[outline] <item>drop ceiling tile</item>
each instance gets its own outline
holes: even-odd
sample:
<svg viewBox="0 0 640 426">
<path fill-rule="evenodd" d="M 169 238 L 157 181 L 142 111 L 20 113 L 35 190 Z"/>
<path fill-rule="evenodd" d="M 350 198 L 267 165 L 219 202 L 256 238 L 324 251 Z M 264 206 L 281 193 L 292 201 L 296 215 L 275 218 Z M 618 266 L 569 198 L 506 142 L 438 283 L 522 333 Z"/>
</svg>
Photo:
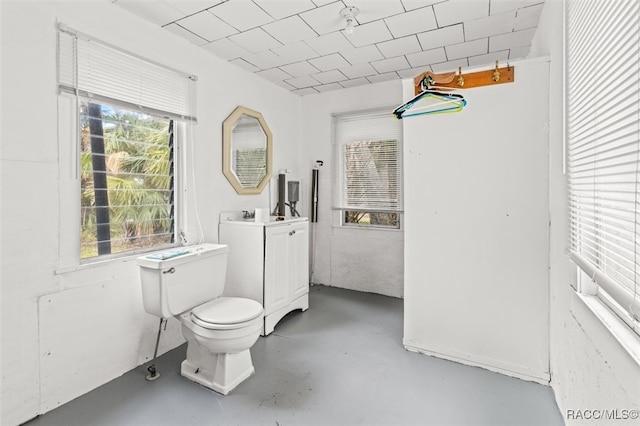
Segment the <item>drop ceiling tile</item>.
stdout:
<svg viewBox="0 0 640 426">
<path fill-rule="evenodd" d="M 448 46 L 444 47 L 447 54 L 447 58 L 450 60 L 460 59 L 466 57 L 479 55 L 488 53 L 488 38 L 480 39 L 458 44 Z"/>
<path fill-rule="evenodd" d="M 209 51 L 215 55 L 223 59 L 228 60 L 234 59 L 244 55 L 252 53 L 227 38 L 218 40 L 203 46 L 204 49 Z"/>
<path fill-rule="evenodd" d="M 543 5 L 538 5 L 520 9 L 517 12 L 514 30 L 516 31 L 524 29 L 533 28 L 537 27 L 542 10 Z"/>
<path fill-rule="evenodd" d="M 361 24 L 374 21 L 380 19 L 399 14 L 404 12 L 404 8 L 399 0 L 386 0 L 382 1 L 378 0 L 345 0 L 345 4 L 348 6 L 355 6 L 360 10 L 356 16 L 356 20 Z"/>
<path fill-rule="evenodd" d="M 460 43 L 466 41 L 464 40 L 463 25 L 461 24 L 450 26 L 418 34 L 418 38 L 423 50 L 428 50 L 444 46 Z"/>
<path fill-rule="evenodd" d="M 468 41 L 497 35 L 512 32 L 514 28 L 516 17 L 516 11 L 511 11 L 482 18 L 466 22 L 464 24 L 465 39 Z"/>
<path fill-rule="evenodd" d="M 332 83 L 348 79 L 347 77 L 338 70 L 332 70 L 312 75 L 313 78 L 324 84 Z"/>
<path fill-rule="evenodd" d="M 405 10 L 409 11 L 427 6 L 429 6 L 436 3 L 442 2 L 444 0 L 401 0 L 404 6 Z"/>
<path fill-rule="evenodd" d="M 344 87 L 337 83 L 331 83 L 322 85 L 316 86 L 314 86 L 314 89 L 318 90 L 320 92 L 325 92 L 335 90 L 344 89 L 342 88 Z"/>
<path fill-rule="evenodd" d="M 528 55 L 531 48 L 531 46 L 522 46 L 513 48 L 510 49 L 509 58 L 510 60 L 517 59 L 526 58 Z"/>
<path fill-rule="evenodd" d="M 393 37 L 382 20 L 356 26 L 354 33 L 348 36 L 349 41 L 356 47 L 360 47 L 384 41 L 391 40 Z"/>
<path fill-rule="evenodd" d="M 362 63 L 366 63 L 378 60 L 384 59 L 383 55 L 375 45 L 358 48 L 353 48 L 341 51 L 341 55 L 349 62 L 353 65 Z"/>
<path fill-rule="evenodd" d="M 327 4 L 330 3 L 334 2 L 336 0 L 311 0 L 318 6 L 322 6 Z"/>
<path fill-rule="evenodd" d="M 297 62 L 292 64 L 284 65 L 279 68 L 294 77 L 299 77 L 317 73 L 321 70 L 319 70 L 306 61 Z"/>
<path fill-rule="evenodd" d="M 405 37 L 379 43 L 377 43 L 377 46 L 386 59 L 407 54 L 418 52 L 422 50 L 420 45 L 415 35 Z"/>
<path fill-rule="evenodd" d="M 239 30 L 243 31 L 260 26 L 273 21 L 273 18 L 261 9 L 255 3 L 248 1 L 227 1 L 208 10 L 230 25 Z"/>
<path fill-rule="evenodd" d="M 399 56 L 399 57 L 387 59 L 371 62 L 371 65 L 375 68 L 378 73 L 387 73 L 392 71 L 396 71 L 406 69 L 411 67 L 404 56 Z"/>
<path fill-rule="evenodd" d="M 458 68 L 461 67 L 463 68 L 468 67 L 468 62 L 466 58 L 462 59 L 435 64 L 432 64 L 431 67 L 434 73 L 450 72 L 454 71 L 458 71 Z"/>
<path fill-rule="evenodd" d="M 204 10 L 214 6 L 221 3 L 223 0 L 200 0 L 202 1 L 194 0 L 165 0 L 163 2 L 176 9 L 180 11 L 186 15 L 190 15 Z M 147 2 L 155 5 L 159 4 L 159 2 Z"/>
<path fill-rule="evenodd" d="M 298 41 L 318 36 L 299 16 L 295 15 L 287 18 L 264 25 L 262 28 L 277 40 L 284 44 L 292 43 Z"/>
<path fill-rule="evenodd" d="M 199 46 L 206 45 L 208 41 L 187 30 L 179 25 L 174 23 L 162 27 L 174 34 L 179 36 Z"/>
<path fill-rule="evenodd" d="M 436 19 L 440 27 L 446 26 L 463 22 L 488 16 L 489 14 L 489 0 L 450 0 L 446 2 L 435 4 L 433 7 L 435 11 Z"/>
<path fill-rule="evenodd" d="M 237 58 L 237 59 L 232 60 L 229 62 L 244 69 L 251 72 L 255 72 L 261 69 L 257 67 L 241 58 Z"/>
<path fill-rule="evenodd" d="M 371 83 L 365 78 L 363 77 L 355 79 L 347 80 L 339 82 L 339 84 L 345 88 L 347 88 L 359 86 Z"/>
<path fill-rule="evenodd" d="M 267 50 L 259 53 L 246 55 L 241 58 L 262 70 L 277 67 L 284 64 L 282 58 L 271 51 Z"/>
<path fill-rule="evenodd" d="M 334 32 L 317 37 L 305 40 L 305 43 L 315 50 L 318 54 L 323 55 L 339 52 L 339 51 L 353 48 L 352 44 L 346 39 L 342 32 L 338 31 Z"/>
<path fill-rule="evenodd" d="M 388 72 L 390 73 L 380 74 L 373 76 L 367 77 L 367 78 L 371 83 L 375 83 L 394 80 L 399 79 L 398 73 L 394 72 Z"/>
<path fill-rule="evenodd" d="M 322 71 L 327 71 L 349 66 L 351 65 L 340 55 L 334 52 L 334 54 L 328 55 L 313 59 L 310 59 L 308 62 L 315 67 Z"/>
<path fill-rule="evenodd" d="M 238 44 L 252 53 L 256 53 L 280 46 L 282 44 L 276 40 L 263 30 L 260 28 L 256 28 L 251 30 L 239 33 L 229 37 L 230 40 Z"/>
<path fill-rule="evenodd" d="M 310 87 L 309 88 L 305 88 L 301 89 L 293 90 L 292 93 L 302 96 L 313 94 L 317 94 L 319 92 L 314 89 Z"/>
<path fill-rule="evenodd" d="M 502 62 L 506 62 L 509 58 L 509 50 L 503 50 L 505 51 L 494 52 L 483 55 L 473 56 L 469 57 L 468 60 L 469 66 L 473 67 L 476 66 L 480 66 L 490 64 L 489 67 L 495 66 L 495 61 L 501 62 L 500 67 L 507 64 L 502 64 Z"/>
<path fill-rule="evenodd" d="M 399 78 L 406 79 L 410 78 L 412 79 L 424 72 L 431 71 L 432 71 L 430 67 L 428 66 L 420 66 L 422 67 L 417 67 L 403 70 L 397 71 L 397 74 L 401 77 Z"/>
<path fill-rule="evenodd" d="M 277 20 L 297 14 L 311 9 L 315 7 L 314 3 L 309 0 L 253 0 L 255 3 L 270 15 Z"/>
<path fill-rule="evenodd" d="M 542 4 L 545 0 L 491 0 L 490 14 L 495 14 L 518 9 L 530 6 L 537 4 Z"/>
<path fill-rule="evenodd" d="M 257 75 L 266 79 L 273 82 L 282 81 L 293 77 L 279 68 L 273 68 L 262 71 L 256 72 L 256 76 Z"/>
<path fill-rule="evenodd" d="M 280 80 L 271 81 L 278 86 L 282 87 L 290 91 L 297 89 L 293 86 L 289 84 L 284 81 Z"/>
<path fill-rule="evenodd" d="M 414 67 L 426 66 L 434 63 L 438 63 L 447 61 L 447 57 L 444 48 L 439 48 L 406 55 L 406 57 L 411 66 Z"/>
<path fill-rule="evenodd" d="M 185 14 L 163 2 L 141 2 L 138 0 L 119 0 L 116 4 L 124 9 L 158 25 L 162 26 L 184 17 Z"/>
<path fill-rule="evenodd" d="M 319 82 L 312 77 L 310 76 L 302 76 L 304 77 L 299 77 L 286 80 L 284 81 L 291 85 L 297 88 L 303 88 L 308 87 L 315 86 L 319 84 Z"/>
<path fill-rule="evenodd" d="M 385 20 L 387 26 L 395 38 L 423 32 L 437 28 L 437 26 L 434 13 L 431 7 L 419 9 L 387 18 Z"/>
<path fill-rule="evenodd" d="M 217 17 L 205 10 L 187 17 L 176 22 L 181 26 L 203 38 L 210 41 L 214 41 L 228 36 L 237 33 L 237 30 L 228 25 Z"/>
<path fill-rule="evenodd" d="M 342 29 L 345 25 L 345 21 L 339 14 L 344 5 L 341 1 L 329 4 L 301 13 L 299 16 L 319 34 L 321 35 Z"/>
<path fill-rule="evenodd" d="M 515 47 L 518 47 L 530 45 L 535 33 L 535 28 L 533 28 L 496 36 L 489 38 L 489 50 L 490 52 L 508 49 Z"/>
<path fill-rule="evenodd" d="M 283 59 L 281 65 L 302 61 L 320 56 L 316 52 L 303 42 L 296 42 L 296 43 L 284 45 L 270 50 Z"/>
<path fill-rule="evenodd" d="M 351 66 L 340 68 L 340 71 L 345 75 L 351 79 L 355 79 L 361 77 L 369 76 L 377 74 L 377 72 L 371 65 L 367 63 L 362 63 L 364 64 L 359 64 Z"/>
</svg>

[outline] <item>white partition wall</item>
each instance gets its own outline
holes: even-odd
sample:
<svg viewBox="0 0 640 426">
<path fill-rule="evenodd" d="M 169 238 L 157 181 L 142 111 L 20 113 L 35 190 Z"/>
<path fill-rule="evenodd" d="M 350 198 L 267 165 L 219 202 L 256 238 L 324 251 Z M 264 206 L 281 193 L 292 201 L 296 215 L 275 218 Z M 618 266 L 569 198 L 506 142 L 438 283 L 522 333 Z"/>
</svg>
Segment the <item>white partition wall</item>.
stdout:
<svg viewBox="0 0 640 426">
<path fill-rule="evenodd" d="M 549 353 L 548 255 L 549 237 L 548 198 L 548 110 L 549 64 L 545 59 L 515 63 L 515 83 L 464 90 L 468 105 L 461 113 L 417 116 L 404 119 L 405 203 L 405 315 L 404 345 L 409 349 L 543 383 L 549 382 Z M 413 82 L 404 81 L 405 100 L 413 96 Z"/>
</svg>

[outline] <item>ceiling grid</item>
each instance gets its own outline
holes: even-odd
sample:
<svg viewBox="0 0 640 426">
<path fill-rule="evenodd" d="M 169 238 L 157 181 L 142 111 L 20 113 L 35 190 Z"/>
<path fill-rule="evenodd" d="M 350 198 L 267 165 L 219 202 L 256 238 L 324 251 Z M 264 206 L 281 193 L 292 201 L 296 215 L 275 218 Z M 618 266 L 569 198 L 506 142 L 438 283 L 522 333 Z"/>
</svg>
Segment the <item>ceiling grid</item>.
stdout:
<svg viewBox="0 0 640 426">
<path fill-rule="evenodd" d="M 302 96 L 310 94 L 414 76 L 425 71 L 442 72 L 457 71 L 458 67 L 477 67 L 527 57 L 539 18 L 544 0 L 149 0 L 111 0 L 117 5 L 201 47 L 207 52 Z M 356 25 L 352 35 L 345 32 L 346 21 L 339 12 L 349 5 L 359 9 L 355 17 Z"/>
</svg>

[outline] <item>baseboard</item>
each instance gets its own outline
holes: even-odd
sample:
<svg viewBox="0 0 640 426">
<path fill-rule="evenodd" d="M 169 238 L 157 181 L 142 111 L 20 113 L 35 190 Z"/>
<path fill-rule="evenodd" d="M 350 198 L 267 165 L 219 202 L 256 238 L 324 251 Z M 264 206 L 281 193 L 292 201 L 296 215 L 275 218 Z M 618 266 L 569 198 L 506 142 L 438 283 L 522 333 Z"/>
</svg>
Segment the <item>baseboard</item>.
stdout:
<svg viewBox="0 0 640 426">
<path fill-rule="evenodd" d="M 450 361 L 469 366 L 482 368 L 493 372 L 527 381 L 538 383 L 543 385 L 550 386 L 550 374 L 547 372 L 539 373 L 528 371 L 522 371 L 515 368 L 510 364 L 495 362 L 489 362 L 483 359 L 481 360 L 472 355 L 468 355 L 464 358 L 450 354 L 434 351 L 420 346 L 414 341 L 403 339 L 403 345 L 406 350 Z"/>
</svg>

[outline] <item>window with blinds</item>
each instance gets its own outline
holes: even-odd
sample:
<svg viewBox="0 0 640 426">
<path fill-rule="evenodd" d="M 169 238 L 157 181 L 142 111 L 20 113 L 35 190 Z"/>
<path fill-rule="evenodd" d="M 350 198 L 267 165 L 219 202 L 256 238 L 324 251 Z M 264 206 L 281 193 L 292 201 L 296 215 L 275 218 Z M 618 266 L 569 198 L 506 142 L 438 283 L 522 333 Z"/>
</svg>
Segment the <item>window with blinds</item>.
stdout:
<svg viewBox="0 0 640 426">
<path fill-rule="evenodd" d="M 58 85 L 61 96 L 74 95 L 77 108 L 77 133 L 80 197 L 80 258 L 85 259 L 123 254 L 169 246 L 175 243 L 176 224 L 175 169 L 176 126 L 182 123 L 195 121 L 192 95 L 195 78 L 148 61 L 60 25 L 58 33 Z"/>
<path fill-rule="evenodd" d="M 343 212 L 343 224 L 399 228 L 399 214 L 402 210 L 402 169 L 401 165 L 402 129 L 400 121 L 386 111 L 374 113 L 338 116 L 334 118 L 338 171 L 338 187 L 336 193 L 335 206 Z"/>
<path fill-rule="evenodd" d="M 638 331 L 640 316 L 640 132 L 640 6 L 638 0 L 622 0 L 615 2 L 602 2 L 582 0 L 570 0 L 567 4 L 567 37 L 568 41 L 567 76 L 568 101 L 567 124 L 569 201 L 571 230 L 570 235 L 571 258 L 596 283 L 598 295 Z"/>
</svg>

